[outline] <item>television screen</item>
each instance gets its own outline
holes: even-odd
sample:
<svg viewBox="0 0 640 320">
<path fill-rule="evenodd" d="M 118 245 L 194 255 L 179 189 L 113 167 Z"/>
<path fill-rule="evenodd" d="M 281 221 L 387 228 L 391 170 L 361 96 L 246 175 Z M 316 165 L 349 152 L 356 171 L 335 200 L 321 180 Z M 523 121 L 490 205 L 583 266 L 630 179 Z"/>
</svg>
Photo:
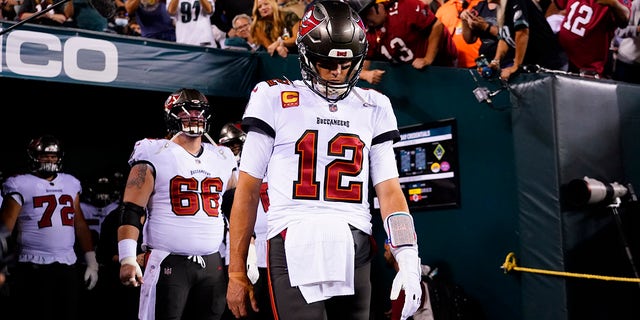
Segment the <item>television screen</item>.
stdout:
<svg viewBox="0 0 640 320">
<path fill-rule="evenodd" d="M 394 144 L 394 148 L 401 186 L 408 202 L 410 209 L 437 209 L 459 207 L 460 203 L 458 154 L 457 145 L 457 130 L 455 118 L 398 128 L 402 139 Z"/>
</svg>

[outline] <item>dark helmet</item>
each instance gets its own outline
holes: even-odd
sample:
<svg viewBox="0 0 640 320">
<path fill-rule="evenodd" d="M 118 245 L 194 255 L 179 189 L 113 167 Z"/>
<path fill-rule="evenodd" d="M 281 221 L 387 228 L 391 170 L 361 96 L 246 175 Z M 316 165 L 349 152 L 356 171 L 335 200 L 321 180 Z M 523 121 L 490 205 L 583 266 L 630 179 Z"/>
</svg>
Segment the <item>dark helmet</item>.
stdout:
<svg viewBox="0 0 640 320">
<path fill-rule="evenodd" d="M 101 176 L 96 180 L 90 188 L 89 192 L 90 192 L 91 203 L 98 207 L 103 207 L 115 200 L 114 193 L 115 187 L 113 183 L 109 178 L 105 176 Z"/>
<path fill-rule="evenodd" d="M 246 138 L 246 133 L 242 130 L 235 124 L 230 122 L 224 125 L 221 130 L 218 143 L 225 146 L 229 147 L 232 151 L 237 161 L 239 162 L 242 152 L 242 148 Z"/>
<path fill-rule="evenodd" d="M 246 133 L 233 123 L 226 123 L 222 128 L 220 132 L 219 140 L 219 144 L 227 146 L 232 143 L 244 143 L 246 137 Z"/>
<path fill-rule="evenodd" d="M 53 136 L 48 134 L 31 140 L 28 146 L 27 151 L 30 161 L 32 172 L 36 172 L 50 174 L 59 172 L 62 168 L 62 162 L 64 154 L 60 141 Z M 40 162 L 40 156 L 44 154 L 55 154 L 57 158 L 56 162 Z"/>
<path fill-rule="evenodd" d="M 211 109 L 207 98 L 199 90 L 182 88 L 170 95 L 165 102 L 164 106 L 165 114 L 165 119 L 168 132 L 171 134 L 182 132 L 190 136 L 199 136 L 207 132 L 211 115 Z M 194 110 L 199 111 L 197 114 L 189 113 Z"/>
<path fill-rule="evenodd" d="M 301 67 L 303 81 L 315 92 L 330 102 L 334 102 L 342 99 L 347 96 L 358 80 L 367 51 L 368 44 L 366 39 L 365 28 L 360 16 L 345 2 L 333 0 L 318 1 L 310 7 L 303 16 L 296 42 L 299 49 L 299 59 Z M 320 77 L 316 68 L 316 63 L 321 61 L 342 62 L 352 62 L 345 83 L 332 83 L 324 80 Z"/>
</svg>

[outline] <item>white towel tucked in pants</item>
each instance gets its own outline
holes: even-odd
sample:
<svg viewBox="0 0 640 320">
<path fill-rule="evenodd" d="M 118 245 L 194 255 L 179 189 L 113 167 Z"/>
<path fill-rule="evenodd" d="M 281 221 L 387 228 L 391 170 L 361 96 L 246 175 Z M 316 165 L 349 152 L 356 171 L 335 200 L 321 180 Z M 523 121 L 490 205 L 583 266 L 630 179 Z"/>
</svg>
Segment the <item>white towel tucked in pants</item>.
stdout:
<svg viewBox="0 0 640 320">
<path fill-rule="evenodd" d="M 328 221 L 319 219 L 300 223 L 288 227 L 285 242 L 285 250 L 291 286 L 298 286 L 307 303 L 311 303 L 328 299 L 334 296 L 354 294 L 354 259 L 355 253 L 353 237 L 349 225 L 343 221 Z"/>
</svg>

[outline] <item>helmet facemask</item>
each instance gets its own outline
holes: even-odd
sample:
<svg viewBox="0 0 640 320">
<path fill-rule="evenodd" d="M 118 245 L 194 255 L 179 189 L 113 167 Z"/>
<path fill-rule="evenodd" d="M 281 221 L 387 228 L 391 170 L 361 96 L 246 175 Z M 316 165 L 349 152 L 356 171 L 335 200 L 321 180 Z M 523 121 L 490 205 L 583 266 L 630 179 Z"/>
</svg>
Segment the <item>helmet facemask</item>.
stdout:
<svg viewBox="0 0 640 320">
<path fill-rule="evenodd" d="M 175 105 L 171 112 L 168 115 L 173 118 L 175 122 L 176 131 L 181 132 L 186 135 L 192 137 L 202 136 L 204 133 L 208 131 L 208 125 L 210 116 L 207 111 L 208 108 L 188 103 L 184 103 L 179 105 Z"/>
<path fill-rule="evenodd" d="M 165 103 L 164 110 L 165 108 L 167 129 L 170 134 L 182 133 L 190 137 L 198 137 L 208 132 L 211 115 L 211 109 L 205 96 L 195 89 L 180 89 L 169 96 Z"/>
<path fill-rule="evenodd" d="M 237 127 L 232 123 L 226 123 L 221 130 L 219 138 L 218 143 L 227 147 L 231 149 L 238 164 L 240 161 L 243 145 L 245 141 L 246 137 L 246 133 Z"/>
<path fill-rule="evenodd" d="M 302 79 L 312 90 L 330 102 L 335 102 L 344 98 L 348 95 L 359 79 L 359 75 L 361 71 L 364 58 L 364 56 L 350 60 L 346 59 L 324 59 L 318 58 L 314 59 L 310 54 L 300 58 L 302 69 Z M 329 81 L 322 78 L 316 64 L 323 60 L 329 60 L 324 63 L 335 64 L 341 64 L 351 60 L 351 65 L 348 70 L 344 82 L 340 83 Z"/>
<path fill-rule="evenodd" d="M 315 4 L 306 12 L 302 20 L 297 40 L 303 82 L 311 89 L 329 102 L 335 102 L 346 97 L 357 83 L 367 51 L 367 44 L 364 25 L 359 15 L 346 3 L 339 1 L 322 1 Z M 351 65 L 343 82 L 339 83 L 325 80 L 321 77 L 316 64 L 321 61 L 333 65 L 346 62 L 351 60 Z"/>
<path fill-rule="evenodd" d="M 52 136 L 46 135 L 31 141 L 28 147 L 28 155 L 31 161 L 31 168 L 32 172 L 47 175 L 54 174 L 62 170 L 63 150 L 58 140 Z M 51 161 L 51 156 L 54 156 L 58 159 Z M 49 156 L 49 159 L 40 159 L 45 156 Z"/>
</svg>

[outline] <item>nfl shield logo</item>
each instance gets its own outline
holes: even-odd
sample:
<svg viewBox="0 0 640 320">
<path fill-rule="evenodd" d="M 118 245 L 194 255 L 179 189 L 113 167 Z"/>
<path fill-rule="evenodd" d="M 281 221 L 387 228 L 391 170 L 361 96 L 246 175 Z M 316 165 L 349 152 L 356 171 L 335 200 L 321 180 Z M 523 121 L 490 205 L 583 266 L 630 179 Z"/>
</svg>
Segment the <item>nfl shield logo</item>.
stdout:
<svg viewBox="0 0 640 320">
<path fill-rule="evenodd" d="M 337 105 L 332 103 L 333 104 L 329 104 L 329 111 L 332 112 L 336 112 L 338 110 Z"/>
</svg>

